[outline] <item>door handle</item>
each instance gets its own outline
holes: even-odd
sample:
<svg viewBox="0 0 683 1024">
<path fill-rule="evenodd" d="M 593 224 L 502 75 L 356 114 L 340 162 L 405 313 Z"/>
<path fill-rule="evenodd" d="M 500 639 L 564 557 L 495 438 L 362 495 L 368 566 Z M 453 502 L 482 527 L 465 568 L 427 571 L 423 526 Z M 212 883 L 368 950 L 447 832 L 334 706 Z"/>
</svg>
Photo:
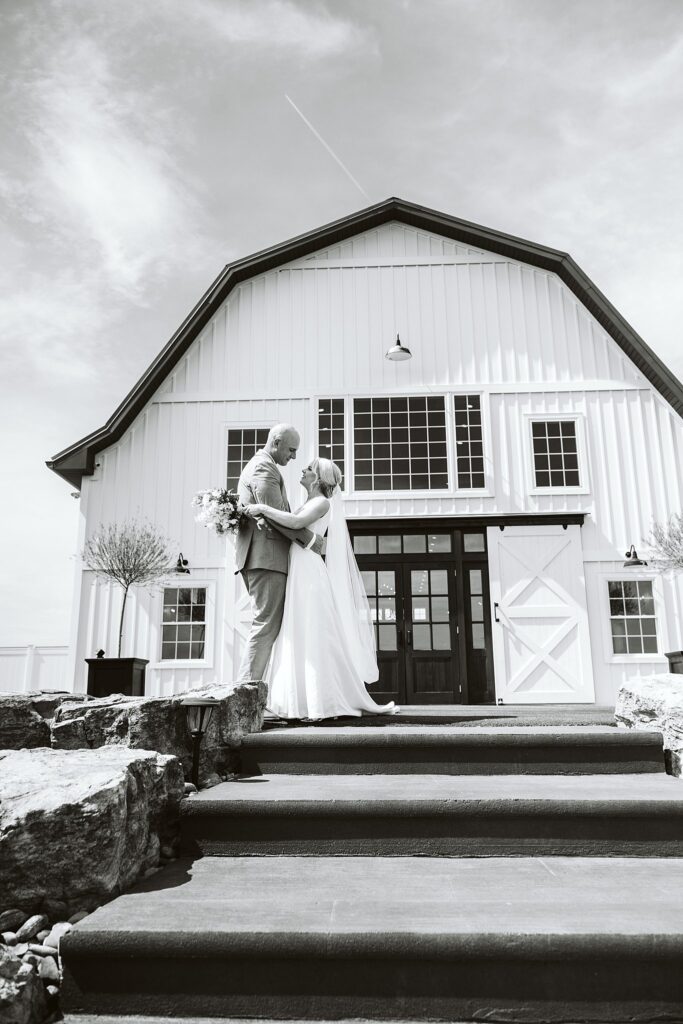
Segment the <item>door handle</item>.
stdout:
<svg viewBox="0 0 683 1024">
<path fill-rule="evenodd" d="M 498 614 L 499 602 L 494 602 L 494 620 L 496 623 L 500 623 L 500 618 L 499 620 Z"/>
<path fill-rule="evenodd" d="M 408 629 L 406 629 L 406 643 L 408 647 L 412 647 L 412 630 Z"/>
</svg>

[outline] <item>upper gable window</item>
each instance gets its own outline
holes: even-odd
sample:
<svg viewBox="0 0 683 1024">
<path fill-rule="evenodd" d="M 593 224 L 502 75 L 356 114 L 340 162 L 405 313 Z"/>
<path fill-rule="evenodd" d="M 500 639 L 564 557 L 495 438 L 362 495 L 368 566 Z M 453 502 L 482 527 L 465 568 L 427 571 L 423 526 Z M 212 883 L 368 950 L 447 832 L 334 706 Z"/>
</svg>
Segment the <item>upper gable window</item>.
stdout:
<svg viewBox="0 0 683 1024">
<path fill-rule="evenodd" d="M 227 481 L 226 486 L 228 490 L 234 490 L 237 486 L 239 478 L 243 468 L 256 452 L 264 447 L 268 439 L 269 428 L 229 428 L 228 433 L 227 472 Z"/>
<path fill-rule="evenodd" d="M 345 451 L 344 434 L 345 402 L 343 398 L 320 398 L 318 406 L 318 455 L 331 460 L 336 463 L 344 478 L 345 472 Z"/>
<path fill-rule="evenodd" d="M 480 489 L 486 487 L 484 464 L 481 404 L 480 395 L 454 395 L 455 434 L 457 485 L 459 489 Z"/>
<path fill-rule="evenodd" d="M 531 423 L 533 454 L 534 483 L 536 488 L 561 488 L 581 486 L 577 438 L 577 422 L 573 419 L 534 419 Z"/>
<path fill-rule="evenodd" d="M 387 491 L 448 489 L 448 477 L 445 396 L 413 396 L 403 397 L 354 399 L 354 488 L 359 491 Z"/>
</svg>

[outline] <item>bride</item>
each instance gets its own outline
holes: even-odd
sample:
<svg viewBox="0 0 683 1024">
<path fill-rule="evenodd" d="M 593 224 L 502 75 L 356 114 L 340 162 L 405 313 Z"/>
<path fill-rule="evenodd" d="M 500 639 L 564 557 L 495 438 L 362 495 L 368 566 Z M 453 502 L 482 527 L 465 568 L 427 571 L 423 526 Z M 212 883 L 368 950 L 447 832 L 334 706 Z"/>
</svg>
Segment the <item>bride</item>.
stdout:
<svg viewBox="0 0 683 1024">
<path fill-rule="evenodd" d="M 349 539 L 339 487 L 342 477 L 339 467 L 328 459 L 315 458 L 302 471 L 301 482 L 309 498 L 296 513 L 280 511 L 263 504 L 249 505 L 250 513 L 289 528 L 308 527 L 322 537 L 327 529 L 326 563 L 316 554 L 296 544 L 290 546 L 288 579 L 281 630 L 274 647 L 269 675 L 270 692 L 269 709 L 284 718 L 317 720 L 336 717 L 395 712 L 395 704 L 377 705 L 364 686 L 379 679 L 373 626 L 368 602 Z"/>
</svg>

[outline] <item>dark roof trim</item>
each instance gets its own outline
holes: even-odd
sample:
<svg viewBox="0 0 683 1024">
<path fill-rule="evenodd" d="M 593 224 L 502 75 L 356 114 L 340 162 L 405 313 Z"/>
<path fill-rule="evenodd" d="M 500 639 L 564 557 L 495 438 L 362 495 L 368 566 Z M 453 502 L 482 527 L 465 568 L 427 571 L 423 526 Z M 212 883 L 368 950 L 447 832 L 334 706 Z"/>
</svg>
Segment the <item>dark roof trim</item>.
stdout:
<svg viewBox="0 0 683 1024">
<path fill-rule="evenodd" d="M 433 515 L 418 517 L 408 515 L 404 517 L 364 516 L 348 517 L 347 522 L 352 533 L 375 533 L 381 525 L 381 532 L 395 530 L 401 532 L 422 531 L 429 529 L 446 528 L 450 529 L 461 528 L 470 529 L 497 526 L 503 531 L 506 526 L 557 525 L 565 527 L 572 525 L 583 526 L 587 512 L 568 512 L 467 514 L 452 516 Z"/>
<path fill-rule="evenodd" d="M 118 440 L 238 283 L 388 222 L 397 221 L 419 229 L 435 232 L 460 243 L 480 248 L 556 273 L 678 413 L 683 415 L 683 386 L 590 280 L 568 254 L 395 198 L 390 199 L 329 224 L 227 265 L 103 427 L 55 455 L 46 465 L 78 488 L 83 476 L 93 473 L 95 454 Z"/>
</svg>

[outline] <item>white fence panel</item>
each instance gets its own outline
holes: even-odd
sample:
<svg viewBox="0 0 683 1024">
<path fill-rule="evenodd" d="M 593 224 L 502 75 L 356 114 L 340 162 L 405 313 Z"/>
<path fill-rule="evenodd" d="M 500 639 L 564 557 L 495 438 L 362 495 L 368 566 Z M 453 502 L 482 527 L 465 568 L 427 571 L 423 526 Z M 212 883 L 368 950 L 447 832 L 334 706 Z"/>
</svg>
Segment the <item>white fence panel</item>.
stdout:
<svg viewBox="0 0 683 1024">
<path fill-rule="evenodd" d="M 23 693 L 40 690 L 72 690 L 71 680 L 67 680 L 68 647 L 27 645 L 28 646 L 0 647 L 0 693 Z"/>
</svg>

